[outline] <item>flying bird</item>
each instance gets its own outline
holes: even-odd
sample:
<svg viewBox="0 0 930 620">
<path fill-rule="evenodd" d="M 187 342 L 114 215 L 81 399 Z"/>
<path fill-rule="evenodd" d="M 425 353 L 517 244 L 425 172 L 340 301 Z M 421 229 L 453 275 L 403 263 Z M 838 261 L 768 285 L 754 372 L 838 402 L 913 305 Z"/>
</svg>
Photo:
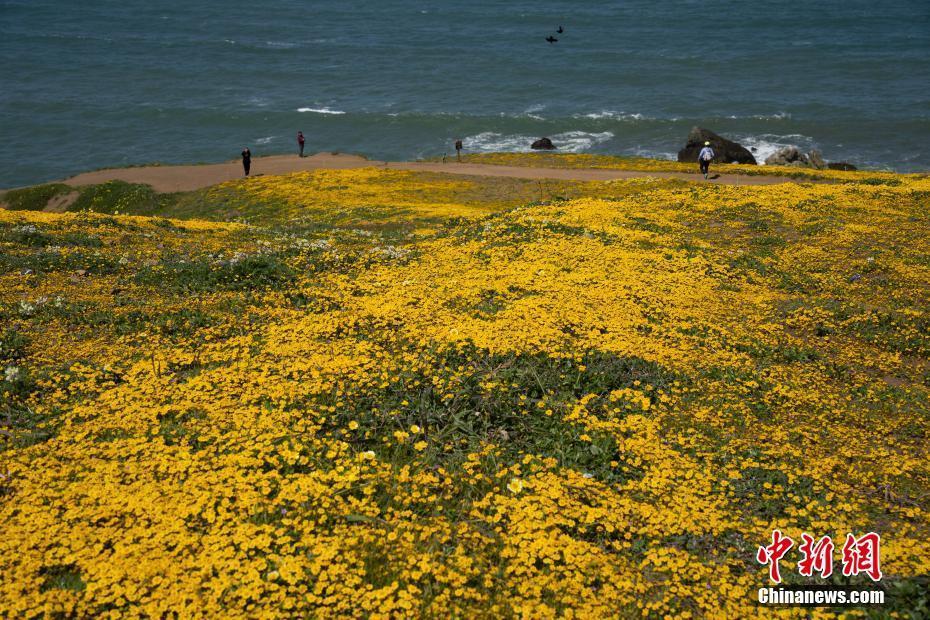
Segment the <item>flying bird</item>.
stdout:
<svg viewBox="0 0 930 620">
<path fill-rule="evenodd" d="M 557 30 L 556 32 L 560 34 L 562 34 L 564 31 L 562 26 L 560 25 Z"/>
<path fill-rule="evenodd" d="M 551 44 L 559 41 L 558 40 L 558 39 L 550 35 L 551 36 L 546 37 L 546 39 L 545 40 Z"/>
</svg>

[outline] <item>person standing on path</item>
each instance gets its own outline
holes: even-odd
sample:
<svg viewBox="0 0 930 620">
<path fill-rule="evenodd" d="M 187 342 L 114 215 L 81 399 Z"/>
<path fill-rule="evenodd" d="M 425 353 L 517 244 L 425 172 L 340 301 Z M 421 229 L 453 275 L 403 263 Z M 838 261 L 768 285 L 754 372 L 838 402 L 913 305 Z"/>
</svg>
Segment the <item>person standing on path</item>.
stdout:
<svg viewBox="0 0 930 620">
<path fill-rule="evenodd" d="M 701 150 L 698 157 L 701 172 L 703 175 L 705 180 L 708 178 L 709 166 L 715 155 L 711 145 L 710 141 L 705 141 L 704 146 Z"/>
<path fill-rule="evenodd" d="M 244 171 L 245 176 L 249 176 L 250 173 L 251 155 L 249 148 L 245 147 L 241 154 L 242 158 L 242 163 Z"/>
<path fill-rule="evenodd" d="M 460 139 L 455 141 L 455 146 L 457 157 L 457 161 L 461 163 L 461 152 L 463 147 L 463 143 Z"/>
<path fill-rule="evenodd" d="M 304 157 L 305 138 L 302 131 L 297 131 L 297 141 L 299 148 L 299 157 Z"/>
</svg>

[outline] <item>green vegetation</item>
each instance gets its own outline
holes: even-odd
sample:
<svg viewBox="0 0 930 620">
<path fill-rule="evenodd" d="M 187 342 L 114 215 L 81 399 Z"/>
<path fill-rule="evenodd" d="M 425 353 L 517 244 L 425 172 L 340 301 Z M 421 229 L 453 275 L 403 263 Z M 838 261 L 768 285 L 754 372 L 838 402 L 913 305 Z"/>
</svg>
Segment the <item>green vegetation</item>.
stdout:
<svg viewBox="0 0 930 620">
<path fill-rule="evenodd" d="M 0 198 L 0 201 L 5 202 L 9 210 L 24 210 L 39 211 L 44 210 L 51 199 L 74 190 L 72 188 L 62 183 L 53 183 L 6 191 Z"/>
</svg>

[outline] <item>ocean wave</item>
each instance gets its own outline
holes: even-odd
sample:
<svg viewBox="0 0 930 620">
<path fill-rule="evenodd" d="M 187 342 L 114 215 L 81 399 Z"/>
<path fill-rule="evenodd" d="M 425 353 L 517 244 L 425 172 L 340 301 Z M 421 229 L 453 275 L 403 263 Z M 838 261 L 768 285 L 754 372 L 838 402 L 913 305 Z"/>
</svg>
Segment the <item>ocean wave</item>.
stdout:
<svg viewBox="0 0 930 620">
<path fill-rule="evenodd" d="M 297 109 L 297 112 L 304 113 L 312 113 L 334 115 L 343 115 L 347 113 L 340 110 L 334 110 L 327 107 L 319 108 L 302 107 Z"/>
<path fill-rule="evenodd" d="M 532 152 L 531 145 L 538 137 L 515 134 L 507 135 L 494 132 L 484 132 L 463 139 L 463 145 L 467 150 L 481 152 Z M 595 133 L 580 131 L 569 131 L 549 136 L 560 152 L 578 153 L 587 150 L 598 144 L 611 140 L 615 135 L 610 132 Z"/>
<path fill-rule="evenodd" d="M 623 153 L 623 155 L 629 155 L 629 156 L 663 160 L 677 160 L 677 152 L 646 148 L 639 146 L 633 148 L 627 149 Z"/>
<path fill-rule="evenodd" d="M 757 120 L 791 120 L 792 116 L 789 112 L 779 112 L 772 114 L 760 114 L 747 116 L 735 115 L 729 115 L 725 118 L 732 120 L 748 119 Z"/>
<path fill-rule="evenodd" d="M 276 138 L 273 136 L 266 136 L 268 137 L 264 137 L 255 139 L 255 144 L 262 145 L 267 144 L 273 141 Z"/>
<path fill-rule="evenodd" d="M 765 159 L 783 147 L 794 146 L 805 152 L 818 147 L 813 138 L 800 134 L 777 135 L 773 134 L 752 135 L 734 136 L 735 141 L 749 149 L 759 164 L 764 164 Z"/>
<path fill-rule="evenodd" d="M 651 118 L 639 113 L 630 113 L 607 110 L 601 110 L 603 111 L 584 114 L 579 114 L 573 115 L 573 118 L 583 118 L 595 120 L 602 120 L 606 119 L 611 120 L 634 121 L 645 120 L 654 120 Z"/>
<path fill-rule="evenodd" d="M 539 115 L 538 113 L 544 110 L 547 106 L 540 104 L 536 104 L 530 106 L 523 112 L 521 116 L 527 117 L 536 120 L 545 120 L 543 116 Z"/>
<path fill-rule="evenodd" d="M 298 47 L 298 43 L 291 42 L 277 41 L 265 41 L 265 47 L 272 49 L 292 49 Z"/>
</svg>

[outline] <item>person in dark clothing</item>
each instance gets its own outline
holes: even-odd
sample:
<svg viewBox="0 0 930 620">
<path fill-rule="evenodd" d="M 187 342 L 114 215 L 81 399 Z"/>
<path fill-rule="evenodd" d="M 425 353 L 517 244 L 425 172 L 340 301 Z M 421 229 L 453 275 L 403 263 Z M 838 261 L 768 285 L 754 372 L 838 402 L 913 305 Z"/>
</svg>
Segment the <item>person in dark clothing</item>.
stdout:
<svg viewBox="0 0 930 620">
<path fill-rule="evenodd" d="M 242 163 L 245 175 L 245 176 L 249 176 L 250 173 L 251 155 L 250 151 L 248 147 L 245 147 L 241 154 L 242 158 Z"/>
<path fill-rule="evenodd" d="M 706 141 L 698 156 L 701 173 L 703 174 L 705 180 L 708 178 L 709 170 L 709 166 L 715 155 L 710 142 Z"/>
<path fill-rule="evenodd" d="M 463 143 L 462 140 L 456 140 L 455 143 L 455 148 L 457 156 L 457 161 L 461 163 L 461 152 L 463 147 Z"/>
<path fill-rule="evenodd" d="M 299 156 L 302 157 L 304 156 L 305 139 L 302 131 L 298 131 L 297 136 L 297 140 L 299 148 Z"/>
</svg>

